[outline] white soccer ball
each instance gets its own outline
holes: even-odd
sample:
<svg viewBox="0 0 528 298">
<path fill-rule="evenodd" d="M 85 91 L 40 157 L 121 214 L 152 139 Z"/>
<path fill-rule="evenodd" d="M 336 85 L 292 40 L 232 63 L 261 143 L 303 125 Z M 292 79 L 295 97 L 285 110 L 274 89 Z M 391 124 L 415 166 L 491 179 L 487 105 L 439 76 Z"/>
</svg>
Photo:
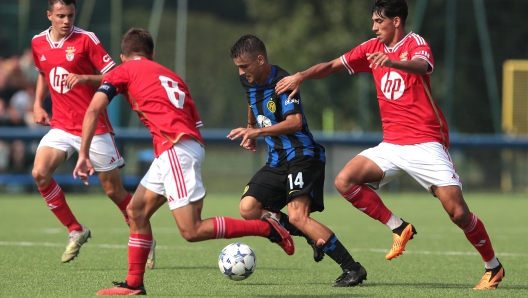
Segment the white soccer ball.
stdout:
<svg viewBox="0 0 528 298">
<path fill-rule="evenodd" d="M 218 259 L 219 269 L 224 276 L 232 280 L 238 281 L 243 280 L 252 275 L 256 267 L 256 257 L 254 252 L 249 246 L 243 243 L 233 243 L 226 246 L 221 252 Z"/>
</svg>

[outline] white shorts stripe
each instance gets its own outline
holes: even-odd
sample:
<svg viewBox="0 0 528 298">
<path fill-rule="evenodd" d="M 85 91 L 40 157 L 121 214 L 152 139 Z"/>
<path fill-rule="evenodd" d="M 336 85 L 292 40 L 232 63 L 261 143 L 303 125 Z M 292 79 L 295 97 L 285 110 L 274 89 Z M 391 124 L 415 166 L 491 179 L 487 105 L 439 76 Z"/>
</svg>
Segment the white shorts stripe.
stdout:
<svg viewBox="0 0 528 298">
<path fill-rule="evenodd" d="M 178 197 L 179 199 L 184 197 L 181 182 L 182 177 L 179 175 L 179 171 L 178 170 L 179 164 L 177 160 L 177 158 L 175 158 L 176 153 L 174 152 L 174 148 L 171 148 L 168 150 L 168 154 L 170 162 L 171 167 L 171 171 L 176 187 L 178 193 Z"/>
</svg>

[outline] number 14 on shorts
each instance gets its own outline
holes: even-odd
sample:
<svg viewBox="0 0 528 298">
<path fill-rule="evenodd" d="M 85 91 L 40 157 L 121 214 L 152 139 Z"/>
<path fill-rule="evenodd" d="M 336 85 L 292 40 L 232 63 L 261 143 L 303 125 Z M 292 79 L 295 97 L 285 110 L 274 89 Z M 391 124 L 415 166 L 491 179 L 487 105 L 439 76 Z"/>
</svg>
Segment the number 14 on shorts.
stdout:
<svg viewBox="0 0 528 298">
<path fill-rule="evenodd" d="M 302 189 L 304 184 L 302 172 L 298 172 L 294 180 L 293 176 L 294 174 L 289 174 L 288 176 L 288 180 L 289 184 L 290 192 L 291 193 L 300 189 Z"/>
</svg>

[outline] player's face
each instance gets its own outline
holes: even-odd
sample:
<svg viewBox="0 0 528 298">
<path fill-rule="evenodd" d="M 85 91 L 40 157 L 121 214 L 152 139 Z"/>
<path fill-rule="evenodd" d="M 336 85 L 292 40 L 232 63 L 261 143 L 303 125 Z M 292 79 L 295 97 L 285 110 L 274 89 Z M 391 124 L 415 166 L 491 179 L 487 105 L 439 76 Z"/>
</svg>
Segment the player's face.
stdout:
<svg viewBox="0 0 528 298">
<path fill-rule="evenodd" d="M 52 31 L 60 37 L 64 37 L 69 34 L 73 27 L 76 12 L 74 4 L 63 5 L 58 2 L 54 4 L 52 11 L 47 11 L 47 15 L 52 24 Z"/>
<path fill-rule="evenodd" d="M 256 83 L 260 85 L 264 84 L 268 77 L 264 78 L 263 77 L 264 68 L 262 66 L 264 65 L 265 61 L 262 55 L 258 55 L 255 59 L 251 59 L 248 54 L 241 57 L 234 58 L 234 62 L 237 66 L 239 70 L 239 74 L 245 76 L 249 83 Z"/>
<path fill-rule="evenodd" d="M 392 18 L 387 18 L 383 12 L 381 16 L 374 12 L 372 16 L 373 23 L 373 27 L 372 29 L 375 33 L 380 42 L 389 46 L 390 46 L 394 39 L 395 33 L 396 32 L 395 19 L 398 18 L 399 21 L 399 17 Z"/>
</svg>

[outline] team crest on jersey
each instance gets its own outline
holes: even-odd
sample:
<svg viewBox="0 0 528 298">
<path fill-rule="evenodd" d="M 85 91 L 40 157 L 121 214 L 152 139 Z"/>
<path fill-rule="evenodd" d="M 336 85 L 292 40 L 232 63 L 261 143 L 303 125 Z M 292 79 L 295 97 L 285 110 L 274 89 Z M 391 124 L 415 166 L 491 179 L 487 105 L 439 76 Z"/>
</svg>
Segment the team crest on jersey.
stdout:
<svg viewBox="0 0 528 298">
<path fill-rule="evenodd" d="M 74 52 L 77 50 L 73 47 L 69 47 L 65 50 L 66 52 L 66 58 L 68 61 L 72 61 L 74 58 L 74 54 L 75 56 Z"/>
<path fill-rule="evenodd" d="M 405 52 L 401 54 L 400 57 L 400 61 L 407 61 L 408 52 Z"/>
<path fill-rule="evenodd" d="M 267 103 L 267 107 L 270 112 L 275 113 L 276 109 L 276 106 L 272 99 L 269 99 L 271 100 Z"/>
<path fill-rule="evenodd" d="M 272 125 L 271 120 L 267 117 L 263 115 L 258 115 L 256 120 L 260 128 L 264 127 L 268 127 Z"/>
</svg>

